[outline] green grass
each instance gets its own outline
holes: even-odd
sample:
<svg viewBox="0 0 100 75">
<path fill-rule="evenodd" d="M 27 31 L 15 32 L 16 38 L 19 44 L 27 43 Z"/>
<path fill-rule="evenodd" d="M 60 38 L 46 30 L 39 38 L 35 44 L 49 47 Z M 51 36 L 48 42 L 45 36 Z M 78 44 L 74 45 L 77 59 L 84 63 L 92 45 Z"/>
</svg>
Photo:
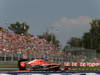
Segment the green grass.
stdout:
<svg viewBox="0 0 100 75">
<path fill-rule="evenodd" d="M 16 68 L 17 66 L 17 62 L 10 62 L 6 61 L 8 62 L 0 62 L 0 68 Z"/>
</svg>

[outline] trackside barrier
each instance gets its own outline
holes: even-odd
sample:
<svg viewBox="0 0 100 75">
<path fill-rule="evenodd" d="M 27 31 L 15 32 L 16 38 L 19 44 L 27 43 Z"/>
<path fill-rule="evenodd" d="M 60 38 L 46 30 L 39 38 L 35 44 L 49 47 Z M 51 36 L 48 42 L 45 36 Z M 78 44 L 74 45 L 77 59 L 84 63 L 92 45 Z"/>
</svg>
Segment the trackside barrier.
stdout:
<svg viewBox="0 0 100 75">
<path fill-rule="evenodd" d="M 91 67 L 100 66 L 100 63 L 96 63 L 86 62 L 66 62 L 65 61 L 64 66 L 82 66 L 86 67 L 87 66 Z"/>
</svg>

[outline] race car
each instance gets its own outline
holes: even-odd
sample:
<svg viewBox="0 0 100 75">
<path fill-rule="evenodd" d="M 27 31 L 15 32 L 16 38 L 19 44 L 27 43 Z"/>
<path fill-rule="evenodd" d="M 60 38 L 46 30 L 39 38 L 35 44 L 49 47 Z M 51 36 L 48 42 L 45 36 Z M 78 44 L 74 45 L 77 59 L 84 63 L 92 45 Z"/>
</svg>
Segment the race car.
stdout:
<svg viewBox="0 0 100 75">
<path fill-rule="evenodd" d="M 60 69 L 60 64 L 52 62 L 47 62 L 41 59 L 36 59 L 27 63 L 28 64 L 29 64 L 31 68 L 29 69 L 32 71 L 59 71 Z"/>
<path fill-rule="evenodd" d="M 41 59 L 36 59 L 29 62 L 26 61 L 28 60 L 23 60 L 25 59 L 21 60 L 18 62 L 18 66 L 19 70 L 17 71 L 13 71 L 16 72 L 26 72 L 39 71 L 60 71 L 60 64 L 52 62 L 47 62 Z M 28 68 L 25 66 L 30 66 Z"/>
</svg>

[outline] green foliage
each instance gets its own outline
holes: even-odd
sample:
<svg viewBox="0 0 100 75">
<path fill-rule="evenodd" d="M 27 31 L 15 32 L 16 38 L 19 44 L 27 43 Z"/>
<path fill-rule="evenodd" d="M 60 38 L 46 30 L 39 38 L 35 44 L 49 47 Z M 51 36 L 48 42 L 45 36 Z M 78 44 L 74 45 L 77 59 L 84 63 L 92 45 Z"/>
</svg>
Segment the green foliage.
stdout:
<svg viewBox="0 0 100 75">
<path fill-rule="evenodd" d="M 66 43 L 70 45 L 70 47 L 79 47 L 77 48 L 82 47 L 82 40 L 81 39 L 76 37 L 73 37 Z"/>
<path fill-rule="evenodd" d="M 66 44 L 64 48 L 63 47 L 63 51 L 66 51 L 66 49 L 71 48 L 82 48 L 83 46 L 82 39 L 81 39 L 77 37 L 72 37 Z"/>
<path fill-rule="evenodd" d="M 27 34 L 29 27 L 26 23 L 24 23 L 16 22 L 15 24 L 11 24 L 8 28 L 9 29 L 15 33 L 20 34 Z"/>
<path fill-rule="evenodd" d="M 68 44 L 72 47 L 83 47 L 87 49 L 94 49 L 98 52 L 100 52 L 100 19 L 93 19 L 90 23 L 91 27 L 89 31 L 89 32 L 84 33 L 82 38 L 81 39 L 76 37 L 72 37 L 67 43 Z M 64 47 L 67 48 L 67 45 Z"/>
<path fill-rule="evenodd" d="M 47 32 L 43 33 L 42 35 L 38 35 L 38 36 L 40 39 L 44 39 L 48 41 L 48 42 L 52 42 L 56 47 L 59 47 L 59 42 L 60 44 L 59 40 L 57 40 L 55 35 Z"/>
<path fill-rule="evenodd" d="M 84 47 L 87 48 L 96 49 L 98 53 L 99 51 L 100 53 L 100 19 L 96 19 L 92 20 L 91 24 L 90 22 L 91 28 L 89 32 L 84 34 L 83 37 Z"/>
<path fill-rule="evenodd" d="M 92 44 L 92 40 L 90 32 L 87 32 L 86 34 L 85 32 L 82 38 L 83 42 L 83 47 L 87 49 L 91 49 L 93 47 Z"/>
</svg>

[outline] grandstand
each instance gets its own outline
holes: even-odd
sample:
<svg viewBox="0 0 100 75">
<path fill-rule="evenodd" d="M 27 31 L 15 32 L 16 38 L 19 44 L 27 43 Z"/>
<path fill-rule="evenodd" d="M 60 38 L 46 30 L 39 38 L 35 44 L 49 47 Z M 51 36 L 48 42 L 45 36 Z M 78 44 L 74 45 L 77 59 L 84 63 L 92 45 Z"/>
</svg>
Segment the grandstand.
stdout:
<svg viewBox="0 0 100 75">
<path fill-rule="evenodd" d="M 37 58 L 39 58 L 47 60 L 47 59 L 52 61 L 52 59 L 55 52 L 57 54 L 62 53 L 57 49 L 59 48 L 56 48 L 53 44 L 48 42 L 44 39 L 39 39 L 38 37 L 34 36 L 34 37 L 17 34 L 13 34 L 15 33 L 8 32 L 8 30 L 1 27 L 0 30 L 0 61 L 15 61 L 19 60 L 19 59 L 24 57 L 29 59 L 30 60 Z"/>
<path fill-rule="evenodd" d="M 18 34 L 14 34 L 14 33 L 8 31 L 8 30 L 1 27 L 0 28 L 0 62 L 5 61 L 17 61 L 21 58 L 26 58 L 30 60 L 36 59 L 37 58 L 46 60 L 56 62 L 62 63 L 68 61 L 72 62 L 72 61 L 84 61 L 85 58 L 86 59 L 88 59 L 86 60 L 91 59 L 92 61 L 96 60 L 94 61 L 100 62 L 100 61 L 98 61 L 99 58 L 96 57 L 96 53 L 95 50 L 93 50 L 87 49 L 89 50 L 78 48 L 72 48 L 65 51 L 61 50 L 60 50 L 51 43 L 48 42 L 44 39 L 40 39 L 36 36 L 27 36 Z M 83 60 L 79 60 L 82 59 L 84 59 Z"/>
</svg>

